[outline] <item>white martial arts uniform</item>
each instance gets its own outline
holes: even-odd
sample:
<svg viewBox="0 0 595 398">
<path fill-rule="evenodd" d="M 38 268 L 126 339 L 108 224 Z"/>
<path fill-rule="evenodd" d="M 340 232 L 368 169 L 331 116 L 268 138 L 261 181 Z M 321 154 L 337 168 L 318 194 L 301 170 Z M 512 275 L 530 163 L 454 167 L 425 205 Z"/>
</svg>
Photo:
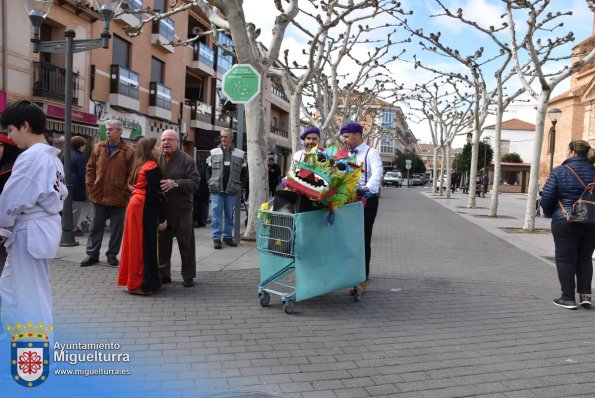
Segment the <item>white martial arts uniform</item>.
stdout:
<svg viewBox="0 0 595 398">
<path fill-rule="evenodd" d="M 302 163 L 303 158 L 305 154 L 305 149 L 303 149 L 295 152 L 292 157 L 292 161 L 290 167 L 290 169 L 294 169 L 301 161 Z"/>
<path fill-rule="evenodd" d="M 49 279 L 49 263 L 56 256 L 61 236 L 61 217 L 59 213 L 63 207 L 63 202 L 68 193 L 64 180 L 64 168 L 58 157 L 59 150 L 48 145 L 39 143 L 30 147 L 17 158 L 10 177 L 0 197 L 0 225 L 5 231 L 0 232 L 9 236 L 4 241 L 8 254 L 6 264 L 0 280 L 0 295 L 2 302 L 1 320 L 4 325 L 20 322 L 24 325 L 30 321 L 36 325 L 42 322 L 47 326 L 52 324 L 52 303 Z"/>
</svg>

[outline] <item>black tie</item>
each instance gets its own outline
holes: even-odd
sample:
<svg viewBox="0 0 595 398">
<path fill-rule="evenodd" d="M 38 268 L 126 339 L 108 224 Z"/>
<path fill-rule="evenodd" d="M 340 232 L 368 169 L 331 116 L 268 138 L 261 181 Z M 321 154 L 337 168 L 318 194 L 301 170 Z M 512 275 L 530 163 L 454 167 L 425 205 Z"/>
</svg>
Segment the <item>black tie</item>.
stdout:
<svg viewBox="0 0 595 398">
<path fill-rule="evenodd" d="M 349 149 L 349 153 L 352 155 L 356 155 L 358 151 L 357 148 L 351 148 L 353 149 Z"/>
</svg>

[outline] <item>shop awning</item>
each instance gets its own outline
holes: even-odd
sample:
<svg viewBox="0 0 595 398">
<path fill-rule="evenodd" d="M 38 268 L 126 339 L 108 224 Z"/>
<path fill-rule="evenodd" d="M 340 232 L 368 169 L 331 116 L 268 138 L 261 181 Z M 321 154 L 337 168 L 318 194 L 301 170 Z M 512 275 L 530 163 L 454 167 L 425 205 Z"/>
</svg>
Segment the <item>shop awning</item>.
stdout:
<svg viewBox="0 0 595 398">
<path fill-rule="evenodd" d="M 98 126 L 94 126 L 75 123 L 72 123 L 71 133 L 74 135 L 81 135 L 94 137 L 99 135 Z M 63 134 L 64 132 L 64 121 L 61 120 L 47 119 L 46 125 L 46 129 L 50 132 L 54 133 Z"/>
</svg>

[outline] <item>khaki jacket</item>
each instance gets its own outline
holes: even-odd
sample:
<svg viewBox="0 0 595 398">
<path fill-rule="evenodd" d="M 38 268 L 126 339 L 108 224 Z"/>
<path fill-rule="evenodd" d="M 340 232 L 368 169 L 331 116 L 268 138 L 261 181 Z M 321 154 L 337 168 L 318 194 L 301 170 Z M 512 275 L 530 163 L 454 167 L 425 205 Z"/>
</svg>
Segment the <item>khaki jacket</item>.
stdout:
<svg viewBox="0 0 595 398">
<path fill-rule="evenodd" d="M 131 193 L 128 187 L 128 182 L 133 168 L 134 150 L 123 141 L 121 141 L 116 151 L 109 157 L 108 146 L 108 141 L 104 141 L 95 145 L 92 151 L 86 167 L 86 186 L 90 202 L 106 206 L 126 207 Z"/>
</svg>

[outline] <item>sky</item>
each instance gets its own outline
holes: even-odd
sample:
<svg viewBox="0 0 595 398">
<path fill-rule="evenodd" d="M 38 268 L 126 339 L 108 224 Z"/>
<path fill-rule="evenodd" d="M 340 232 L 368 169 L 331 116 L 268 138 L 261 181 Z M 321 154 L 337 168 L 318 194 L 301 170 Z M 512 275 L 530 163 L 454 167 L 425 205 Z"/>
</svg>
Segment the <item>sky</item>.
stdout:
<svg viewBox="0 0 595 398">
<path fill-rule="evenodd" d="M 473 53 L 480 46 L 485 47 L 485 55 L 495 52 L 493 43 L 485 38 L 481 32 L 463 25 L 460 21 L 444 16 L 435 16 L 440 10 L 435 0 L 406 0 L 401 2 L 404 10 L 413 10 L 413 15 L 407 16 L 407 21 L 412 27 L 424 29 L 424 33 L 440 32 L 442 41 L 449 46 L 458 49 L 462 55 Z M 565 16 L 559 19 L 565 25 L 552 32 L 543 32 L 544 38 L 566 34 L 569 30 L 575 34 L 575 41 L 561 49 L 561 54 L 569 54 L 572 48 L 592 34 L 593 24 L 593 14 L 588 8 L 585 0 L 552 0 L 548 7 L 553 13 L 571 11 L 573 16 Z M 483 27 L 500 26 L 503 20 L 499 17 L 505 12 L 503 0 L 444 0 L 443 3 L 454 12 L 460 7 L 465 17 Z M 273 0 L 244 0 L 244 9 L 247 21 L 252 22 L 261 29 L 260 39 L 266 46 L 270 41 L 275 18 L 279 14 L 274 5 Z M 414 55 L 424 63 L 440 70 L 466 72 L 456 61 L 421 50 L 418 43 L 421 39 L 413 39 L 410 44 L 396 44 L 388 56 L 397 55 L 405 49 L 404 59 L 411 61 Z M 426 82 L 432 77 L 432 73 L 419 69 L 414 69 L 411 62 L 396 61 L 388 65 L 390 72 L 394 78 L 409 87 Z M 302 50 L 307 48 L 307 36 L 291 25 L 287 30 L 281 49 L 289 49 L 290 56 L 299 61 L 303 57 Z M 432 142 L 427 122 L 417 123 L 412 118 L 408 120 L 411 129 L 420 142 Z M 367 53 L 374 44 L 361 44 L 353 53 L 361 59 L 365 59 Z M 370 21 L 365 22 L 371 26 L 379 26 L 386 23 L 395 23 L 394 19 L 385 17 L 377 17 Z M 519 15 L 516 20 L 520 36 L 527 27 L 525 16 Z M 486 79 L 489 89 L 493 82 L 493 68 L 486 67 Z M 298 15 L 297 20 L 307 27 L 314 26 L 310 19 L 302 15 Z M 561 93 L 569 88 L 569 78 L 559 85 L 554 95 Z M 341 70 L 349 76 L 350 71 L 356 70 L 357 66 L 346 62 Z M 519 79 L 513 78 L 507 85 L 511 90 L 520 86 Z M 372 38 L 382 39 L 386 37 L 386 30 L 376 33 Z M 553 71 L 568 63 L 552 65 L 547 69 Z M 403 29 L 398 27 L 397 37 L 406 37 Z M 399 104 L 405 113 L 410 112 L 406 103 Z M 300 6 L 304 7 L 309 5 L 310 1 L 300 0 Z M 501 39 L 508 42 L 508 32 Z M 464 138 L 454 143 L 464 143 Z M 338 27 L 335 32 L 343 31 Z M 308 8 L 315 14 L 316 10 Z"/>
</svg>

